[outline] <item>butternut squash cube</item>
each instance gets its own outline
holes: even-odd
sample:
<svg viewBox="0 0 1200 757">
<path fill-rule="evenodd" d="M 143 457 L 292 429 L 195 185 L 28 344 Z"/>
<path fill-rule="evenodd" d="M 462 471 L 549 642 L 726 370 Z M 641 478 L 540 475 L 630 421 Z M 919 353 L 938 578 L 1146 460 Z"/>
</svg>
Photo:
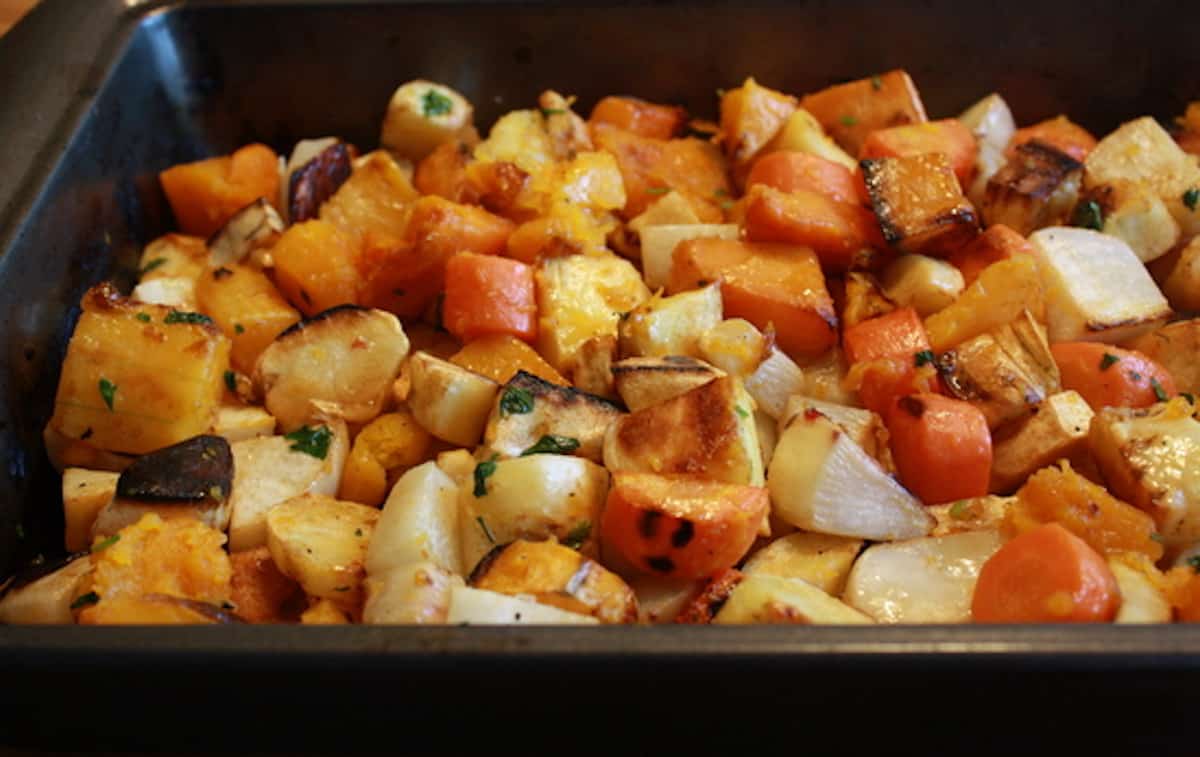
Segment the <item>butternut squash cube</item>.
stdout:
<svg viewBox="0 0 1200 757">
<path fill-rule="evenodd" d="M 948 158 L 943 153 L 929 153 L 905 157 L 870 159 L 861 163 L 868 194 L 885 240 L 905 252 L 944 257 L 963 246 L 978 234 L 979 220 L 976 210 L 964 195 Z"/>
<path fill-rule="evenodd" d="M 232 263 L 200 276 L 196 286 L 196 296 L 199 309 L 211 317 L 231 341 L 230 361 L 237 370 L 248 375 L 252 373 L 259 356 L 279 334 L 301 319 L 299 313 L 291 307 L 264 273 L 247 265 Z"/>
</svg>

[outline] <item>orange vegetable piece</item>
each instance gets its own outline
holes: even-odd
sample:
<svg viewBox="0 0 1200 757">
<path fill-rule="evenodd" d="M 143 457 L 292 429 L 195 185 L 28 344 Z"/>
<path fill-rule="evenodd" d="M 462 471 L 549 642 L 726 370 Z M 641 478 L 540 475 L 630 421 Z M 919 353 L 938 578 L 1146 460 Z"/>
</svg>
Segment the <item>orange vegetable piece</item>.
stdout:
<svg viewBox="0 0 1200 757">
<path fill-rule="evenodd" d="M 973 240 L 950 255 L 948 261 L 960 270 L 963 275 L 966 286 L 970 286 L 984 269 L 995 263 L 1021 255 L 1033 253 L 1032 245 L 1021 235 L 1004 224 L 996 224 L 989 227 Z"/>
<path fill-rule="evenodd" d="M 1165 577 L 1165 592 L 1169 601 L 1174 609 L 1177 622 L 1200 623 L 1200 576 L 1190 567 L 1178 567 L 1169 571 Z"/>
<path fill-rule="evenodd" d="M 862 264 L 874 256 L 873 250 L 884 248 L 877 221 L 871 212 L 857 205 L 835 201 L 824 195 L 802 189 L 787 193 L 760 184 L 751 188 L 744 199 L 744 227 L 748 239 L 757 242 L 776 242 L 809 246 L 816 252 L 824 267 L 832 271 L 844 271 L 857 263 Z"/>
<path fill-rule="evenodd" d="M 212 318 L 231 341 L 230 359 L 236 369 L 248 375 L 252 374 L 258 357 L 283 330 L 300 320 L 300 315 L 286 300 L 269 278 L 261 271 L 252 267 L 234 263 L 204 274 L 197 279 L 195 291 L 198 309 Z"/>
<path fill-rule="evenodd" d="M 449 141 L 441 144 L 418 163 L 415 169 L 413 182 L 416 189 L 423 195 L 434 195 L 456 203 L 473 203 L 478 201 L 478 196 L 468 181 L 467 167 L 472 161 L 471 150 L 463 142 Z"/>
<path fill-rule="evenodd" d="M 858 154 L 864 141 L 871 132 L 888 127 L 925 122 L 927 117 L 916 87 L 907 73 L 902 70 L 895 70 L 884 74 L 830 87 L 802 98 L 800 105 L 814 116 L 835 141 L 852 154 Z"/>
<path fill-rule="evenodd" d="M 760 85 L 750 76 L 740 87 L 726 91 L 721 97 L 720 108 L 720 122 L 721 138 L 727 155 L 736 166 L 754 158 L 780 130 L 796 109 L 796 98 Z"/>
<path fill-rule="evenodd" d="M 925 153 L 916 155 L 865 159 L 860 164 L 873 210 L 884 240 L 905 252 L 946 257 L 970 241 L 979 234 L 979 215 L 966 197 L 946 155 L 942 153 Z"/>
<path fill-rule="evenodd" d="M 812 154 L 793 151 L 776 151 L 756 159 L 746 180 L 747 189 L 759 183 L 786 193 L 802 190 L 815 192 L 835 201 L 855 204 L 859 202 L 859 192 L 854 174 L 844 166 Z"/>
<path fill-rule="evenodd" d="M 902 483 L 926 504 L 938 504 L 960 499 L 986 496 L 988 492 L 992 459 L 992 443 L 986 417 L 981 410 L 967 402 L 932 393 L 923 393 L 897 398 L 886 418 L 892 454 Z"/>
<path fill-rule="evenodd" d="M 272 249 L 276 285 L 289 301 L 307 317 L 341 304 L 358 304 L 359 277 L 355 266 L 358 251 L 354 240 L 330 223 L 322 220 L 312 220 L 290 226 Z"/>
<path fill-rule="evenodd" d="M 885 315 L 864 321 L 857 325 L 846 329 L 843 335 L 843 345 L 847 359 L 851 364 L 886 358 L 903 358 L 911 362 L 917 353 L 930 350 L 930 344 L 920 317 L 913 308 L 901 308 Z"/>
<path fill-rule="evenodd" d="M 976 140 L 971 131 L 955 118 L 938 121 L 891 127 L 871 132 L 864 141 L 859 158 L 901 157 L 938 152 L 946 155 L 955 174 L 962 186 L 968 186 L 974 177 L 978 148 Z"/>
<path fill-rule="evenodd" d="M 1018 147 L 1035 139 L 1045 143 L 1068 155 L 1077 161 L 1084 162 L 1091 150 L 1095 148 L 1097 141 L 1087 130 L 1072 122 L 1064 114 L 1054 118 L 1017 130 L 1006 148 L 1006 157 L 1011 160 L 1015 156 Z"/>
<path fill-rule="evenodd" d="M 1065 461 L 1061 467 L 1047 467 L 1031 476 L 1017 494 L 1017 500 L 1009 510 L 1006 523 L 1007 529 L 1017 535 L 1048 522 L 1056 522 L 1082 539 L 1095 550 L 1106 555 L 1122 552 L 1140 552 L 1155 562 L 1163 556 L 1163 546 L 1153 538 L 1156 528 L 1153 518 L 1141 510 L 1114 497 L 1103 487 L 1088 480 L 1074 471 Z"/>
<path fill-rule="evenodd" d="M 569 386 L 570 382 L 541 357 L 531 346 L 509 334 L 493 334 L 480 337 L 465 345 L 448 360 L 466 369 L 489 378 L 504 385 L 521 369 L 559 386 Z"/>
<path fill-rule="evenodd" d="M 259 198 L 264 198 L 274 203 L 279 194 L 279 178 L 278 157 L 274 151 L 262 144 L 251 144 L 241 148 L 230 155 L 174 166 L 158 174 L 161 184 L 180 228 L 184 233 L 207 237 L 217 232 L 235 213 Z"/>
<path fill-rule="evenodd" d="M 976 585 L 972 602 L 972 613 L 975 621 L 983 623 L 1104 622 L 1112 620 L 1117 611 L 1120 599 L 1116 581 L 1105 560 L 1082 540 L 1057 523 L 1048 523 L 1020 535 L 1003 545 L 982 567 Z"/>
<path fill-rule="evenodd" d="M 652 103 L 632 97 L 608 96 L 599 101 L 593 109 L 589 120 L 590 124 L 604 123 L 644 137 L 659 139 L 669 139 L 675 136 L 681 131 L 687 120 L 687 113 L 683 108 Z"/>
<path fill-rule="evenodd" d="M 667 289 L 670 294 L 693 289 L 720 279 L 725 317 L 746 319 L 763 331 L 771 325 L 775 331 L 777 345 L 790 354 L 800 356 L 818 356 L 834 345 L 837 337 L 837 318 L 817 257 L 811 250 L 799 246 L 750 243 L 733 240 L 697 239 L 680 243 L 674 251 Z"/>
<path fill-rule="evenodd" d="M 1092 342 L 1061 342 L 1051 345 L 1051 352 L 1059 368 L 1063 390 L 1076 390 L 1095 411 L 1108 406 L 1133 407 L 1146 407 L 1174 396 L 1177 392 L 1173 377 L 1163 366 L 1141 353 Z"/>
<path fill-rule="evenodd" d="M 602 537 L 605 543 L 639 569 L 662 576 L 697 579 L 711 576 L 734 566 L 748 551 L 769 508 L 769 499 L 765 488 L 689 478 L 679 478 L 637 473 L 615 473 L 602 520 Z"/>
<path fill-rule="evenodd" d="M 537 335 L 537 306 L 533 268 L 519 261 L 493 256 L 462 252 L 452 257 L 446 264 L 446 290 L 442 308 L 443 324 L 450 333 L 464 342 L 485 335 L 506 333 L 526 341 L 532 341 Z"/>
<path fill-rule="evenodd" d="M 283 622 L 294 616 L 298 606 L 302 606 L 303 595 L 298 584 L 278 570 L 272 558 L 268 547 L 264 546 L 252 550 L 230 553 L 230 560 L 232 569 L 230 601 L 234 604 L 238 616 L 250 623 L 262 623 Z"/>
</svg>

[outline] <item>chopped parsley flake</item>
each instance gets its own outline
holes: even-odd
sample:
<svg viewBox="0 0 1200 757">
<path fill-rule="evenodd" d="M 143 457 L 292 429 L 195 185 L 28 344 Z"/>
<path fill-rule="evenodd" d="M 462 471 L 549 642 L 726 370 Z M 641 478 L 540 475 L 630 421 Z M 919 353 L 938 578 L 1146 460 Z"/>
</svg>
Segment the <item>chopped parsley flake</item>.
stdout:
<svg viewBox="0 0 1200 757">
<path fill-rule="evenodd" d="M 931 364 L 935 361 L 935 354 L 930 350 L 922 350 L 914 354 L 914 362 L 916 367 L 920 367 Z"/>
<path fill-rule="evenodd" d="M 241 334 L 245 333 L 245 329 L 243 325 L 239 323 L 235 323 L 234 328 L 235 334 L 241 335 Z"/>
<path fill-rule="evenodd" d="M 492 459 L 478 463 L 475 467 L 473 475 L 474 477 L 474 486 L 473 493 L 475 497 L 482 497 L 487 495 L 487 490 L 486 481 L 495 471 L 497 466 L 496 461 L 498 456 L 494 455 Z"/>
<path fill-rule="evenodd" d="M 504 391 L 499 404 L 502 415 L 521 415 L 531 413 L 534 408 L 534 396 L 530 391 L 519 387 L 509 387 Z"/>
<path fill-rule="evenodd" d="M 559 115 L 564 114 L 568 111 L 566 109 L 558 108 L 540 108 L 541 113 L 544 117 L 548 117 L 554 115 Z"/>
<path fill-rule="evenodd" d="M 590 520 L 584 520 L 576 524 L 566 536 L 563 543 L 566 546 L 578 550 L 591 534 L 592 525 Z"/>
<path fill-rule="evenodd" d="M 1182 198 L 1183 202 L 1189 210 L 1196 210 L 1198 203 L 1200 203 L 1200 188 L 1193 187 L 1188 189 L 1183 193 Z"/>
<path fill-rule="evenodd" d="M 291 450 L 301 452 L 322 460 L 326 458 L 333 435 L 331 430 L 325 425 L 314 429 L 306 425 L 289 434 L 285 435 L 285 439 L 292 441 Z"/>
<path fill-rule="evenodd" d="M 80 596 L 71 603 L 70 608 L 73 610 L 98 603 L 100 599 L 99 595 L 94 591 L 90 591 Z"/>
<path fill-rule="evenodd" d="M 750 414 L 746 409 L 739 405 L 735 405 L 735 410 L 740 417 L 745 418 L 749 418 Z"/>
<path fill-rule="evenodd" d="M 839 118 L 840 123 L 844 126 L 848 127 L 852 127 L 858 124 L 858 120 L 856 117 L 848 115 L 844 115 Z"/>
<path fill-rule="evenodd" d="M 1119 357 L 1110 353 L 1105 353 L 1100 362 L 1100 370 L 1106 370 L 1119 361 Z"/>
<path fill-rule="evenodd" d="M 959 500 L 950 508 L 949 513 L 950 517 L 959 520 L 967 519 L 973 517 L 972 508 L 972 503 L 968 500 Z"/>
<path fill-rule="evenodd" d="M 870 80 L 871 86 L 874 91 L 880 91 L 882 88 L 882 82 L 880 76 L 873 76 Z"/>
<path fill-rule="evenodd" d="M 453 102 L 448 96 L 434 89 L 428 89 L 421 97 L 422 114 L 428 118 L 443 115 L 450 113 L 453 107 Z"/>
<path fill-rule="evenodd" d="M 141 269 L 140 273 L 143 275 L 147 274 L 164 265 L 168 260 L 164 257 L 160 257 L 148 261 Z"/>
<path fill-rule="evenodd" d="M 90 552 L 94 554 L 104 550 L 118 542 L 120 539 L 120 534 L 115 534 L 97 543 L 91 548 Z"/>
<path fill-rule="evenodd" d="M 237 381 L 235 372 L 231 370 L 224 371 L 224 380 L 226 388 L 233 393 L 237 393 Z"/>
<path fill-rule="evenodd" d="M 1104 223 L 1103 211 L 1099 203 L 1093 200 L 1089 200 L 1077 205 L 1072 220 L 1074 226 L 1100 231 L 1103 227 Z"/>
<path fill-rule="evenodd" d="M 490 544 L 496 544 L 495 538 L 483 517 L 484 516 L 477 516 L 476 520 Z"/>
<path fill-rule="evenodd" d="M 136 319 L 144 323 L 148 323 L 152 320 L 150 315 L 144 312 L 140 312 L 135 315 Z"/>
<path fill-rule="evenodd" d="M 191 324 L 211 324 L 212 320 L 210 317 L 201 313 L 171 310 L 164 319 L 164 323 L 169 325 L 182 323 Z"/>
<path fill-rule="evenodd" d="M 114 408 L 114 400 L 118 387 L 117 385 L 106 378 L 100 377 L 98 384 L 99 392 L 105 404 L 111 412 Z"/>
<path fill-rule="evenodd" d="M 1150 384 L 1154 392 L 1156 399 L 1160 402 L 1165 402 L 1169 400 L 1169 397 L 1167 393 L 1155 377 L 1150 379 Z"/>
<path fill-rule="evenodd" d="M 1200 573 L 1200 555 L 1195 555 L 1187 558 L 1186 563 L 1192 568 L 1195 573 Z"/>
<path fill-rule="evenodd" d="M 544 435 L 533 445 L 521 453 L 522 457 L 541 453 L 556 454 L 567 454 L 579 448 L 580 444 L 579 440 L 574 438 L 550 434 Z"/>
</svg>

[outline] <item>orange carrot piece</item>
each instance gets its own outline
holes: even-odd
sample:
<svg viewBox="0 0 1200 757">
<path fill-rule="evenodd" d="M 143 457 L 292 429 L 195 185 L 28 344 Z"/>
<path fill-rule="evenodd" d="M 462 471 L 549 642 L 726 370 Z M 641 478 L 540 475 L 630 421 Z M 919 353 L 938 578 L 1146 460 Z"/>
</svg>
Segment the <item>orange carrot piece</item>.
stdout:
<svg viewBox="0 0 1200 757">
<path fill-rule="evenodd" d="M 537 332 L 537 308 L 533 268 L 518 261 L 494 256 L 463 252 L 451 257 L 445 266 L 446 287 L 442 310 L 443 324 L 450 333 L 464 342 L 485 335 L 506 333 L 526 341 L 533 341 Z"/>
<path fill-rule="evenodd" d="M 837 333 L 837 319 L 817 257 L 808 248 L 785 245 L 747 243 L 734 240 L 698 239 L 683 242 L 674 250 L 667 291 L 673 293 L 692 289 L 720 280 L 725 317 L 744 318 L 761 329 L 774 328 L 777 345 L 789 354 L 803 357 L 820 355 L 835 344 Z"/>
<path fill-rule="evenodd" d="M 886 358 L 903 358 L 911 362 L 916 354 L 932 349 L 921 318 L 913 308 L 901 308 L 885 315 L 864 321 L 844 330 L 843 345 L 847 359 L 851 364 Z"/>
<path fill-rule="evenodd" d="M 1120 598 L 1115 579 L 1105 560 L 1081 539 L 1056 523 L 1048 523 L 1018 536 L 1005 544 L 983 565 L 976 583 L 972 604 L 973 619 L 980 623 L 1103 622 L 1112 620 L 1118 609 Z"/>
<path fill-rule="evenodd" d="M 1033 253 L 1032 245 L 1021 235 L 1006 225 L 997 224 L 988 228 L 972 241 L 955 251 L 949 256 L 948 261 L 960 270 L 964 278 L 966 286 L 970 286 L 983 270 L 994 263 L 1021 255 Z"/>
<path fill-rule="evenodd" d="M 1085 129 L 1069 120 L 1066 116 L 1060 116 L 1017 130 L 1006 149 L 1006 156 L 1011 160 L 1016 154 L 1017 147 L 1036 139 L 1049 145 L 1068 155 L 1079 162 L 1083 162 L 1097 143 L 1096 139 Z"/>
<path fill-rule="evenodd" d="M 818 193 L 801 189 L 788 194 L 761 184 L 751 188 L 744 200 L 744 226 L 748 240 L 759 242 L 775 242 L 809 246 L 816 252 L 825 268 L 832 271 L 843 271 L 874 256 L 874 250 L 885 248 L 874 214 L 857 205 L 832 200 Z"/>
<path fill-rule="evenodd" d="M 854 174 L 842 165 L 811 154 L 793 151 L 771 152 L 755 160 L 746 181 L 747 188 L 757 184 L 762 184 L 786 193 L 802 190 L 815 192 L 835 201 L 854 204 L 859 202 L 859 191 L 856 186 Z"/>
<path fill-rule="evenodd" d="M 238 211 L 261 197 L 275 203 L 279 193 L 278 155 L 264 144 L 250 144 L 229 155 L 175 166 L 160 173 L 160 181 L 179 226 L 184 233 L 207 237 L 217 232 Z"/>
<path fill-rule="evenodd" d="M 891 127 L 871 132 L 864 141 L 859 158 L 902 157 L 938 152 L 946 155 L 957 178 L 962 186 L 969 186 L 976 170 L 977 142 L 972 132 L 959 121 L 953 118 L 932 122 Z"/>
<path fill-rule="evenodd" d="M 1051 352 L 1060 371 L 1063 389 L 1077 391 L 1095 411 L 1108 406 L 1133 407 L 1146 407 L 1175 396 L 1177 389 L 1171 374 L 1161 365 L 1142 353 L 1093 342 L 1061 342 L 1051 345 Z"/>
<path fill-rule="evenodd" d="M 687 120 L 687 113 L 683 108 L 652 103 L 637 98 L 610 96 L 599 101 L 593 109 L 589 120 L 590 124 L 603 123 L 608 124 L 640 136 L 658 139 L 669 139 L 676 136 L 681 131 Z"/>
<path fill-rule="evenodd" d="M 981 410 L 967 402 L 931 393 L 925 393 L 897 398 L 886 418 L 892 453 L 902 483 L 926 504 L 938 504 L 960 499 L 984 496 L 988 493 L 992 455 L 991 437 L 986 418 Z"/>
<path fill-rule="evenodd" d="M 884 74 L 833 86 L 801 98 L 801 107 L 811 113 L 840 145 L 852 154 L 858 154 L 866 137 L 873 131 L 905 124 L 922 123 L 928 119 L 915 85 L 904 70 L 895 70 Z"/>
</svg>

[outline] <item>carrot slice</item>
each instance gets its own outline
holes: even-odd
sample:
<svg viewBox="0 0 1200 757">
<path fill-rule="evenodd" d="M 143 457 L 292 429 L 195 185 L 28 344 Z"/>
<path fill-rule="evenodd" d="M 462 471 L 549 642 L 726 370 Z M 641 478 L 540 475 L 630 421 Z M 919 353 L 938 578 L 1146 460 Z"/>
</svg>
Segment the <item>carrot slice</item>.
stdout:
<svg viewBox="0 0 1200 757">
<path fill-rule="evenodd" d="M 1033 253 L 1032 245 L 1021 235 L 1004 224 L 997 224 L 990 227 L 966 245 L 953 252 L 947 261 L 958 268 L 963 275 L 966 286 L 970 286 L 984 269 L 993 264 L 1020 255 Z"/>
<path fill-rule="evenodd" d="M 746 181 L 747 188 L 760 184 L 788 193 L 800 190 L 815 192 L 835 201 L 855 204 L 859 203 L 859 191 L 856 185 L 854 174 L 844 166 L 812 154 L 793 151 L 779 151 L 767 154 L 755 160 Z"/>
<path fill-rule="evenodd" d="M 751 188 L 744 199 L 744 226 L 748 240 L 759 242 L 775 242 L 809 246 L 816 252 L 824 268 L 833 271 L 844 271 L 875 256 L 874 251 L 885 247 L 876 218 L 870 211 L 858 205 L 835 201 L 819 193 L 802 189 L 788 193 L 760 184 Z"/>
<path fill-rule="evenodd" d="M 610 96 L 599 101 L 593 109 L 589 120 L 590 124 L 603 123 L 608 124 L 640 136 L 658 139 L 669 139 L 679 134 L 687 119 L 687 113 L 683 108 L 651 103 L 637 98 Z"/>
<path fill-rule="evenodd" d="M 1062 385 L 1065 390 L 1076 390 L 1095 411 L 1109 406 L 1140 408 L 1164 401 L 1177 394 L 1176 385 L 1170 373 L 1161 365 L 1142 353 L 1093 342 L 1062 342 L 1051 345 L 1051 352 L 1060 370 Z"/>
<path fill-rule="evenodd" d="M 533 340 L 537 333 L 537 308 L 533 268 L 521 262 L 501 257 L 463 252 L 452 257 L 445 266 L 446 287 L 442 310 L 443 324 L 450 333 L 464 342 L 489 334 L 510 334 L 527 342 Z"/>
<path fill-rule="evenodd" d="M 935 504 L 987 495 L 992 459 L 991 437 L 986 418 L 981 410 L 967 402 L 931 393 L 924 393 L 897 398 L 887 416 L 892 454 L 902 483 L 926 504 Z"/>
</svg>

